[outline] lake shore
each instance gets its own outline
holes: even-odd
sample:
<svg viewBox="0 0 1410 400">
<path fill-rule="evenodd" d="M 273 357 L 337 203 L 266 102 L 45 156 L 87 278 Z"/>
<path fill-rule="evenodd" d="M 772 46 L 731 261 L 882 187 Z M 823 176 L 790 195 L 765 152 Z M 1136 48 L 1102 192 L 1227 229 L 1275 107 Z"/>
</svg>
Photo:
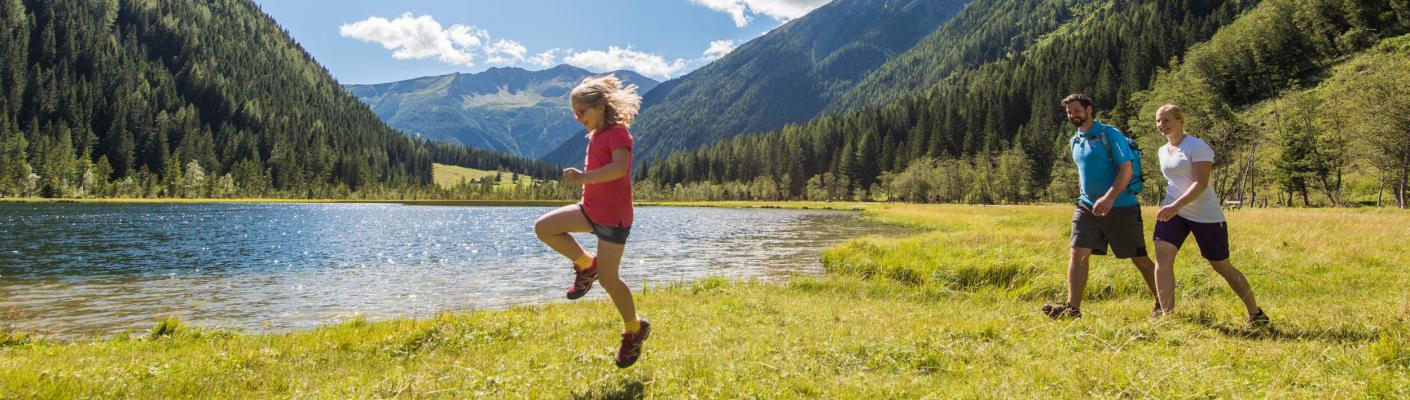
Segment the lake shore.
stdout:
<svg viewBox="0 0 1410 400">
<path fill-rule="evenodd" d="M 575 200 L 407 200 L 385 199 L 294 199 L 272 198 L 83 198 L 0 198 L 0 203 L 61 203 L 170 204 L 250 203 L 291 204 L 308 203 L 336 203 L 456 205 L 475 206 L 533 206 L 538 205 L 549 206 L 575 204 Z M 884 204 L 878 203 L 797 201 L 793 202 L 726 201 L 710 202 L 687 202 L 637 201 L 635 206 L 672 206 L 695 207 L 749 208 L 801 209 L 864 210 L 867 204 Z"/>
<path fill-rule="evenodd" d="M 278 204 L 392 204 L 470 206 L 560 206 L 574 203 L 573 201 L 561 200 L 386 200 L 364 199 L 291 199 L 269 198 L 234 198 L 230 199 L 210 198 L 185 199 L 179 198 L 59 198 L 0 198 L 0 203 L 66 203 L 89 204 L 215 204 L 219 203 Z"/>
<path fill-rule="evenodd" d="M 1178 314 L 1149 321 L 1150 298 L 1128 263 L 1100 256 L 1094 260 L 1083 320 L 1052 322 L 1035 310 L 1063 293 L 1069 205 L 987 207 L 867 203 L 637 203 L 641 205 L 861 209 L 867 219 L 919 228 L 920 233 L 900 238 L 861 237 L 822 253 L 827 275 L 774 284 L 709 279 L 686 285 L 638 288 L 638 307 L 656 328 L 641 362 L 622 372 L 610 364 L 619 322 L 606 300 L 441 315 L 428 320 L 357 321 L 288 333 L 260 334 L 193 328 L 169 320 L 134 338 L 65 343 L 51 342 L 12 332 L 0 336 L 0 395 L 23 397 L 569 397 L 586 398 L 699 396 L 704 397 L 1188 397 L 1404 397 L 1410 394 L 1410 297 L 1402 288 L 1410 284 L 1410 257 L 1399 238 L 1410 236 L 1410 213 L 1387 210 L 1242 210 L 1229 213 L 1235 265 L 1244 271 L 1275 322 L 1270 330 L 1245 327 L 1235 297 L 1190 245 L 1177 264 Z M 1156 210 L 1146 207 L 1148 229 Z"/>
<path fill-rule="evenodd" d="M 563 302 L 560 279 L 568 264 L 535 237 L 533 223 L 550 207 L 412 206 L 393 204 L 57 204 L 0 204 L 0 316 L 0 325 L 57 340 L 85 340 L 149 328 L 155 319 L 173 315 L 194 326 L 241 329 L 249 333 L 273 333 L 339 323 L 360 315 L 370 321 L 411 317 L 425 318 L 436 312 L 479 310 Z M 914 230 L 861 220 L 854 211 L 671 207 L 637 207 L 628 285 L 687 283 L 712 277 L 782 283 L 797 275 L 820 276 L 825 273 L 817 255 L 827 248 L 863 235 L 902 236 Z M 595 241 L 588 235 L 577 235 L 587 247 Z M 606 298 L 600 290 L 588 299 Z"/>
</svg>

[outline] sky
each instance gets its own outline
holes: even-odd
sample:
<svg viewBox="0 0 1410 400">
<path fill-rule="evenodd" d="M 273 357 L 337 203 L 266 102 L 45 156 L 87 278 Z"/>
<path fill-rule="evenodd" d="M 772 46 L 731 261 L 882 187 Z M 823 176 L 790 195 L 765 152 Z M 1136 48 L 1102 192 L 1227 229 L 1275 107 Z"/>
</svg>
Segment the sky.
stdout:
<svg viewBox="0 0 1410 400">
<path fill-rule="evenodd" d="M 425 76 L 479 72 L 492 67 L 518 67 L 536 71 L 566 63 L 596 72 L 629 69 L 662 81 L 690 72 L 726 54 L 735 47 L 803 15 L 831 0 L 606 0 L 586 1 L 552 0 L 254 0 L 340 82 L 346 84 L 384 83 Z"/>
</svg>

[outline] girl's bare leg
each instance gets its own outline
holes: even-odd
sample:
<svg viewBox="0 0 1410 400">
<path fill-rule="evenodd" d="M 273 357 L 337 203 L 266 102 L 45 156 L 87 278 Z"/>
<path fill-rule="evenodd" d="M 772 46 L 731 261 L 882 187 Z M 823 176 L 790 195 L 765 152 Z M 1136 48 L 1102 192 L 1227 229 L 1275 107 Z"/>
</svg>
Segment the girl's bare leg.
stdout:
<svg viewBox="0 0 1410 400">
<path fill-rule="evenodd" d="M 1242 273 L 1232 266 L 1232 263 L 1227 259 L 1220 261 L 1210 261 L 1211 266 L 1227 281 L 1230 286 L 1236 293 L 1245 305 L 1248 315 L 1253 316 L 1259 309 L 1256 300 L 1249 283 Z"/>
<path fill-rule="evenodd" d="M 569 233 L 574 232 L 592 232 L 591 226 L 579 207 L 575 205 L 568 205 L 549 212 L 540 217 L 535 224 L 536 234 L 541 241 L 571 261 L 576 260 L 583 256 L 585 252 L 579 244 Z"/>
<path fill-rule="evenodd" d="M 1175 285 L 1175 279 L 1173 270 L 1175 261 L 1179 248 L 1166 241 L 1156 240 L 1154 244 L 1156 255 L 1155 282 L 1158 300 L 1161 306 L 1162 312 L 1168 313 L 1172 311 Z"/>
<path fill-rule="evenodd" d="M 606 290 L 620 314 L 625 326 L 631 327 L 635 325 L 638 319 L 635 310 L 634 302 L 629 286 L 619 278 L 619 269 L 625 246 L 600 240 L 598 247 L 597 263 L 599 284 Z"/>
</svg>

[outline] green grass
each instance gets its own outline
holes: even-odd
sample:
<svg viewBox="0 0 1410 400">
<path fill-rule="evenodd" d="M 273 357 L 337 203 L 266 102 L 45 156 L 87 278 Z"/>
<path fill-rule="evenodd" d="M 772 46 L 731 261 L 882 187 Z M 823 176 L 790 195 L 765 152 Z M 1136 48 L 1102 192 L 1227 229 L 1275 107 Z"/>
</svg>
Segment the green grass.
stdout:
<svg viewBox="0 0 1410 400">
<path fill-rule="evenodd" d="M 881 203 L 833 202 L 803 201 L 783 202 L 755 201 L 732 201 L 696 202 L 636 201 L 633 205 L 640 206 L 681 207 L 730 208 L 740 208 L 811 210 L 827 210 L 864 211 L 876 207 L 880 207 Z"/>
<path fill-rule="evenodd" d="M 496 183 L 496 188 L 503 189 L 513 188 L 516 183 L 512 181 L 513 174 L 509 172 L 503 172 L 489 171 L 435 163 L 433 167 L 433 182 L 443 188 L 450 188 L 468 182 L 474 182 L 480 179 L 494 179 L 497 174 L 501 176 L 501 181 Z M 527 187 L 531 185 L 533 178 L 522 174 L 517 183 L 520 187 Z"/>
<path fill-rule="evenodd" d="M 61 343 L 0 331 L 0 377 L 0 397 L 266 398 L 467 397 L 554 398 L 668 398 L 691 397 L 877 398 L 956 397 L 993 398 L 1405 398 L 1410 395 L 1410 270 L 1405 238 L 1410 236 L 1410 212 L 1375 210 L 1243 210 L 1230 213 L 1234 263 L 1247 275 L 1274 322 L 1268 330 L 1244 327 L 1241 306 L 1223 283 L 1189 247 L 1178 263 L 1177 315 L 1149 321 L 1150 301 L 1129 263 L 1099 257 L 1095 263 L 1083 320 L 1054 322 L 1037 313 L 1037 306 L 1062 294 L 1070 206 L 986 207 L 865 204 L 753 205 L 758 206 L 861 208 L 870 219 L 917 227 L 922 232 L 903 238 L 863 237 L 824 252 L 825 278 L 796 278 L 783 286 L 716 279 L 638 292 L 638 307 L 655 328 L 643 359 L 633 368 L 619 371 L 611 363 L 619 322 L 609 302 L 595 301 L 443 315 L 427 320 L 361 321 L 287 333 L 255 334 L 194 328 L 169 319 L 132 338 Z"/>
</svg>

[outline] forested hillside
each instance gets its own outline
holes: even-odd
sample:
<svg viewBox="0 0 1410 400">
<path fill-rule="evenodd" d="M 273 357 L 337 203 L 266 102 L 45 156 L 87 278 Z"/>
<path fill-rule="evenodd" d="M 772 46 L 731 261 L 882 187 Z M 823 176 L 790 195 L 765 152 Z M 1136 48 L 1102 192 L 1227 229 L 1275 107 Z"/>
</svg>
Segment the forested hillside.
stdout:
<svg viewBox="0 0 1410 400">
<path fill-rule="evenodd" d="M 1150 148 L 1161 139 L 1147 117 L 1162 104 L 1172 101 L 1189 107 L 1195 117 L 1189 131 L 1208 140 L 1222 158 L 1216 164 L 1215 189 L 1227 199 L 1255 204 L 1312 205 L 1385 204 L 1389 190 L 1400 206 L 1405 207 L 1407 171 L 1410 167 L 1410 54 L 1410 4 L 1403 0 L 1380 1 L 1270 0 L 1224 29 L 1211 40 L 1191 48 L 1179 65 L 1156 76 L 1152 90 L 1131 97 L 1142 111 L 1129 122 L 1134 132 Z"/>
<path fill-rule="evenodd" d="M 550 170 L 548 166 L 506 155 L 459 148 L 434 148 L 389 128 L 354 97 L 350 95 L 270 18 L 249 0 L 178 1 L 136 0 L 0 0 L 0 127 L 0 196 L 91 197 L 205 197 L 260 196 L 316 197 L 343 196 L 355 191 L 384 191 L 430 184 L 433 160 L 464 159 L 481 163 L 467 167 L 533 169 L 535 174 Z"/>
<path fill-rule="evenodd" d="M 1020 51 L 972 68 L 961 55 L 915 57 L 950 64 L 956 71 L 916 94 L 880 107 L 868 107 L 765 134 L 737 138 L 676 155 L 638 171 L 646 190 L 663 197 L 844 199 L 869 198 L 990 203 L 1071 199 L 1076 185 L 1065 145 L 1072 128 L 1066 124 L 1057 101 L 1070 92 L 1087 92 L 1097 97 L 1101 120 L 1118 125 L 1150 148 L 1162 139 L 1152 131 L 1149 113 L 1164 102 L 1180 101 L 1193 107 L 1191 133 L 1212 138 L 1217 150 L 1232 160 L 1258 142 L 1266 155 L 1274 144 L 1254 139 L 1274 128 L 1256 125 L 1239 115 L 1254 103 L 1325 79 L 1334 64 L 1404 32 L 1410 23 L 1405 1 L 1268 0 L 1263 2 L 1195 0 L 1169 1 L 1044 2 L 1050 6 L 1018 6 L 1018 0 L 976 3 L 971 7 L 1013 14 L 1009 19 L 967 15 L 1007 26 L 1031 26 L 1039 32 L 1014 36 L 1039 38 Z M 1022 23 L 1040 19 L 1014 10 L 1066 16 L 1056 28 Z M 1405 114 L 1387 106 L 1366 106 L 1361 111 L 1378 115 Z M 1215 171 L 1223 179 L 1240 180 L 1235 169 Z M 952 49 L 960 53 L 974 47 L 960 43 Z M 1229 180 L 1219 188 L 1233 197 Z M 1155 152 L 1144 153 L 1152 164 Z M 1381 74 L 1375 78 L 1395 86 Z M 995 55 L 980 51 L 979 58 Z M 1225 169 L 1236 163 L 1219 163 Z"/>
<path fill-rule="evenodd" d="M 725 57 L 680 78 L 666 82 L 645 96 L 643 111 L 632 131 L 637 139 L 637 155 L 643 159 L 658 158 L 677 150 L 688 149 L 737 135 L 767 131 L 813 119 L 832 101 L 887 61 L 907 51 L 961 9 L 970 0 L 839 0 L 821 7 L 741 46 Z"/>
<path fill-rule="evenodd" d="M 961 69 L 972 68 L 1021 53 L 1045 36 L 1052 34 L 1067 22 L 1100 9 L 1108 4 L 1086 0 L 1027 0 L 1023 1 L 978 1 L 971 4 L 911 49 L 878 68 L 829 106 L 829 112 L 849 111 L 869 106 L 882 106 L 922 91 Z"/>
</svg>

